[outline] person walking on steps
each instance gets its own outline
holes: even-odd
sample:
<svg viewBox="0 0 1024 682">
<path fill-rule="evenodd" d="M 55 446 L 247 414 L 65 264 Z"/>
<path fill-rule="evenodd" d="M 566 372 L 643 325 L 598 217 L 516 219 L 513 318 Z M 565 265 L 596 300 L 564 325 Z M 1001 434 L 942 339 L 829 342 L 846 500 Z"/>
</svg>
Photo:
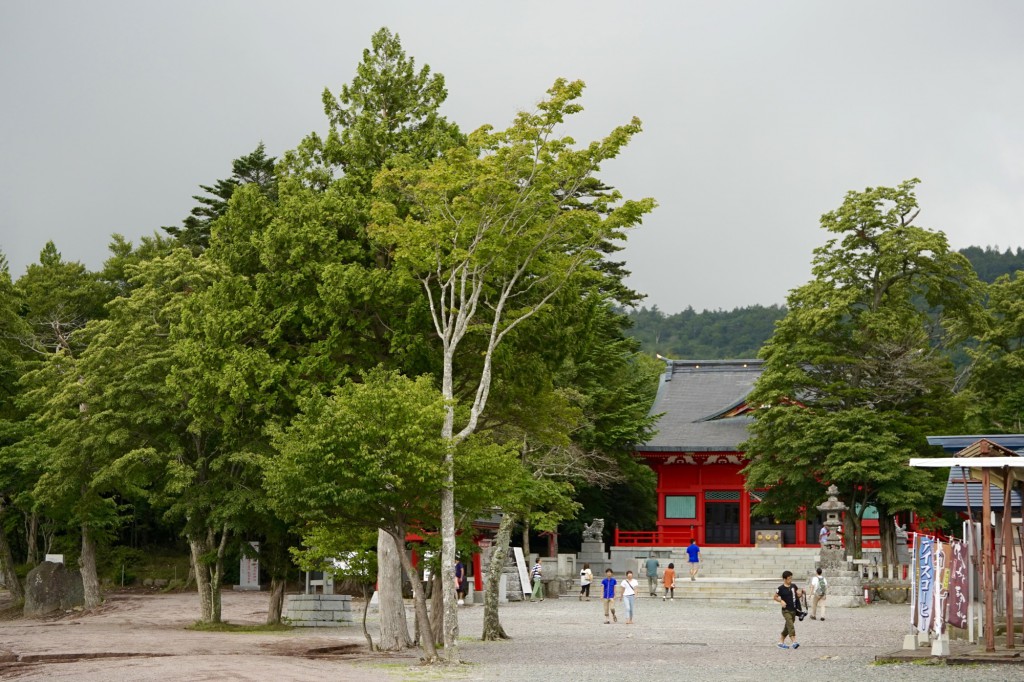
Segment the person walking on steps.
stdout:
<svg viewBox="0 0 1024 682">
<path fill-rule="evenodd" d="M 614 604 L 617 581 L 614 577 L 612 569 L 608 568 L 605 572 L 606 577 L 602 580 L 604 609 L 605 625 L 613 621 L 617 622 L 616 612 Z M 609 615 L 612 620 L 609 620 Z"/>
<path fill-rule="evenodd" d="M 667 568 L 663 574 L 663 581 L 664 589 L 663 602 L 667 598 L 674 601 L 674 590 L 675 574 L 674 563 L 669 563 Z"/>
<path fill-rule="evenodd" d="M 646 562 L 646 575 L 648 582 L 648 588 L 649 596 L 654 597 L 656 596 L 657 588 L 658 569 L 659 565 L 658 559 L 654 558 L 652 552 L 651 552 Z"/>
<path fill-rule="evenodd" d="M 811 588 L 812 592 L 810 610 L 810 619 L 825 621 L 827 585 L 827 580 L 822 574 L 822 568 L 816 568 L 816 574 L 811 581 Z"/>
<path fill-rule="evenodd" d="M 799 612 L 799 600 L 803 593 L 796 585 L 792 584 L 792 572 L 787 570 L 782 573 L 783 584 L 778 587 L 777 591 L 773 596 L 773 601 L 782 605 L 782 613 L 784 620 L 784 624 L 777 647 L 781 649 L 798 649 L 800 645 L 796 640 L 795 621 Z M 785 643 L 787 635 L 791 641 L 791 646 Z"/>
<path fill-rule="evenodd" d="M 638 586 L 638 582 L 633 576 L 633 572 L 627 570 L 622 586 L 622 595 L 626 616 L 626 624 L 632 624 L 635 611 L 635 602 Z"/>
<path fill-rule="evenodd" d="M 590 599 L 590 587 L 593 581 L 593 574 L 589 563 L 585 563 L 580 572 L 580 581 L 581 589 L 579 599 L 589 601 Z"/>
<path fill-rule="evenodd" d="M 690 568 L 690 577 L 691 581 L 695 581 L 700 567 L 700 549 L 695 539 L 691 539 L 691 544 L 687 547 L 686 551 L 688 555 L 688 560 Z"/>
<path fill-rule="evenodd" d="M 531 576 L 533 584 L 531 599 L 531 601 L 537 600 L 544 601 L 542 577 L 542 568 L 540 556 L 538 557 L 535 564 L 532 569 Z"/>
</svg>

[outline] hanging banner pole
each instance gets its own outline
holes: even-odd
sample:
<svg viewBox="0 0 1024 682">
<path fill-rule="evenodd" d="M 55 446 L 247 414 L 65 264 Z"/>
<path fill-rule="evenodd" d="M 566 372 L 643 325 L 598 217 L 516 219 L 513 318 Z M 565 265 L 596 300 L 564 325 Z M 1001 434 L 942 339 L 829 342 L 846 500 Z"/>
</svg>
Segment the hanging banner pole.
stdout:
<svg viewBox="0 0 1024 682">
<path fill-rule="evenodd" d="M 1013 560 L 1014 546 L 1011 527 L 1012 519 L 1011 493 L 1012 489 L 1012 478 L 1010 468 L 1004 466 L 1003 483 L 1002 540 L 1004 563 L 1003 569 L 1004 573 L 1004 584 L 1006 608 L 1005 616 L 1007 636 L 1006 645 L 1008 649 L 1015 649 L 1014 607 L 1013 598 L 1014 587 Z"/>
<path fill-rule="evenodd" d="M 982 495 L 983 499 L 982 538 L 982 558 L 983 586 L 985 651 L 990 653 L 995 651 L 994 624 L 994 609 L 993 558 L 994 554 L 992 545 L 991 518 L 991 494 L 990 487 L 991 483 L 990 468 L 982 467 Z"/>
<path fill-rule="evenodd" d="M 911 558 L 910 577 L 911 581 L 910 594 L 910 632 L 915 634 L 917 623 L 917 592 L 919 581 L 918 571 L 919 569 L 919 564 L 917 556 L 918 552 L 918 540 L 919 536 L 916 532 L 912 534 L 911 549 Z"/>
</svg>

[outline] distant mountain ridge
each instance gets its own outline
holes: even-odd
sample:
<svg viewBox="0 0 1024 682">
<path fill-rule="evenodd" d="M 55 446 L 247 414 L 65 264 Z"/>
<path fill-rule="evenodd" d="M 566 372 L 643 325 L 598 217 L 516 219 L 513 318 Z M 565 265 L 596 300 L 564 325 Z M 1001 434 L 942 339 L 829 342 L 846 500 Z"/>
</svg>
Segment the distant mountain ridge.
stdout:
<svg viewBox="0 0 1024 682">
<path fill-rule="evenodd" d="M 705 310 L 699 313 L 689 306 L 681 312 L 667 315 L 654 306 L 649 309 L 644 307 L 626 313 L 634 324 L 627 334 L 640 342 L 643 351 L 652 355 L 658 353 L 672 358 L 693 359 L 754 358 L 773 331 L 775 322 L 786 314 L 786 306 L 778 305 L 764 306 L 754 305 L 730 310 Z M 991 283 L 1001 276 L 1024 270 L 1024 248 L 1000 250 L 993 247 L 970 246 L 958 251 L 967 257 L 982 281 Z"/>
</svg>

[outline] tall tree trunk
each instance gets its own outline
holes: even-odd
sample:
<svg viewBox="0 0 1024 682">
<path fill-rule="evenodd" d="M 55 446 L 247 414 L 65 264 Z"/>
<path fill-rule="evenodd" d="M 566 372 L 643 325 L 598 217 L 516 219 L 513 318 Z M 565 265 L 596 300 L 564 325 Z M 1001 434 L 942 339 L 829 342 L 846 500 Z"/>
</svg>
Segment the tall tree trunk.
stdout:
<svg viewBox="0 0 1024 682">
<path fill-rule="evenodd" d="M 399 555 L 400 551 L 391 535 L 382 530 L 378 530 L 378 588 L 380 623 L 380 632 L 379 649 L 383 651 L 399 651 L 413 646 L 409 633 L 402 593 L 402 564 Z"/>
<path fill-rule="evenodd" d="M 524 515 L 523 519 L 522 540 L 521 545 L 525 560 L 529 563 L 530 557 L 530 525 L 528 520 Z"/>
<path fill-rule="evenodd" d="M 207 543 L 201 539 L 189 536 L 188 540 L 200 603 L 200 623 L 212 623 L 213 611 L 211 592 L 209 588 L 209 574 L 204 565 L 204 556 L 208 551 Z"/>
<path fill-rule="evenodd" d="M 223 562 L 226 551 L 228 536 L 228 530 L 226 526 L 222 529 L 220 542 L 217 549 L 216 558 L 211 570 L 211 579 L 210 583 L 211 599 L 213 606 L 213 622 L 220 623 L 222 619 L 222 608 L 221 593 L 220 589 L 223 577 Z M 211 540 L 213 535 L 211 530 Z"/>
<path fill-rule="evenodd" d="M 0 575 L 2 573 L 3 583 L 10 593 L 12 598 L 15 603 L 21 603 L 24 599 L 24 590 L 14 570 L 14 561 L 13 556 L 7 536 L 6 532 L 0 525 Z"/>
<path fill-rule="evenodd" d="M 439 572 L 435 572 L 432 577 L 432 586 L 429 612 L 431 621 L 432 635 L 434 642 L 443 641 L 443 592 L 441 584 L 442 577 Z"/>
<path fill-rule="evenodd" d="M 444 648 L 446 660 L 450 663 L 456 663 L 460 661 L 458 649 L 458 638 L 459 632 L 457 598 L 454 573 L 456 558 L 454 499 L 454 442 L 450 442 L 445 457 L 446 480 L 441 492 L 441 523 L 442 537 L 440 574 L 442 579 Z"/>
<path fill-rule="evenodd" d="M 269 625 L 279 625 L 281 622 L 285 592 L 286 578 L 271 577 L 270 594 L 266 623 Z"/>
<path fill-rule="evenodd" d="M 201 615 L 200 623 L 221 623 L 222 608 L 220 588 L 223 572 L 223 560 L 228 538 L 228 531 L 226 527 L 222 529 L 219 543 L 215 547 L 216 535 L 214 529 L 207 529 L 205 537 L 188 537 L 198 592 L 200 597 Z"/>
<path fill-rule="evenodd" d="M 864 510 L 864 503 L 857 500 L 857 496 L 855 492 L 851 497 L 852 502 L 844 515 L 844 531 L 845 555 L 851 555 L 856 559 L 860 559 L 862 555 L 863 538 L 862 535 L 862 521 Z"/>
<path fill-rule="evenodd" d="M 365 582 L 362 585 L 362 591 L 364 602 L 364 607 L 362 617 L 362 630 L 367 642 L 370 653 L 374 653 L 375 649 L 372 637 L 368 631 L 367 626 L 367 616 L 369 609 L 370 602 L 372 594 L 369 586 Z"/>
<path fill-rule="evenodd" d="M 878 504 L 879 514 L 879 530 L 881 553 L 881 560 L 883 566 L 895 565 L 897 561 L 895 517 L 884 512 L 884 507 Z"/>
<path fill-rule="evenodd" d="M 502 517 L 493 548 L 487 571 L 484 599 L 484 607 L 482 640 L 489 641 L 509 638 L 503 629 L 499 617 L 499 592 L 500 580 L 506 560 L 513 527 L 515 523 L 515 514 L 506 511 Z"/>
<path fill-rule="evenodd" d="M 83 584 L 84 600 L 85 609 L 92 609 L 98 607 L 102 601 L 96 567 L 96 551 L 94 538 L 88 526 L 82 523 L 81 530 L 82 538 L 81 553 L 79 561 L 81 575 Z"/>
<path fill-rule="evenodd" d="M 26 532 L 27 554 L 26 562 L 33 567 L 39 563 L 38 546 L 39 518 L 37 512 L 33 511 L 28 515 Z"/>
<path fill-rule="evenodd" d="M 418 574 L 409 557 L 405 551 L 400 551 L 399 555 L 406 574 L 412 585 L 414 604 L 421 647 L 424 653 L 425 662 L 432 663 L 438 659 L 432 630 L 427 610 L 425 594 L 422 581 L 418 579 Z M 404 538 L 405 534 L 403 528 L 393 530 L 392 536 L 397 543 L 399 538 Z"/>
</svg>

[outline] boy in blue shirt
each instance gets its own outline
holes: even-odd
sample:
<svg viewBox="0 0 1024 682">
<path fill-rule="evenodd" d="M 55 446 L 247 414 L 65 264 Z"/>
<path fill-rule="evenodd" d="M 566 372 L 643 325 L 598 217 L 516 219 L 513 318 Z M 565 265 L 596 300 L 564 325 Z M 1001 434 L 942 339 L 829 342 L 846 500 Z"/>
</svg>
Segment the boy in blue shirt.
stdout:
<svg viewBox="0 0 1024 682">
<path fill-rule="evenodd" d="M 616 611 L 615 613 L 614 603 L 617 581 L 613 576 L 613 572 L 611 568 L 605 570 L 606 577 L 602 580 L 605 624 L 610 624 L 609 613 L 612 620 L 617 622 Z"/>
<path fill-rule="evenodd" d="M 696 580 L 700 565 L 700 549 L 695 539 L 691 539 L 691 544 L 686 549 L 690 567 L 690 577 L 691 581 Z"/>
</svg>

